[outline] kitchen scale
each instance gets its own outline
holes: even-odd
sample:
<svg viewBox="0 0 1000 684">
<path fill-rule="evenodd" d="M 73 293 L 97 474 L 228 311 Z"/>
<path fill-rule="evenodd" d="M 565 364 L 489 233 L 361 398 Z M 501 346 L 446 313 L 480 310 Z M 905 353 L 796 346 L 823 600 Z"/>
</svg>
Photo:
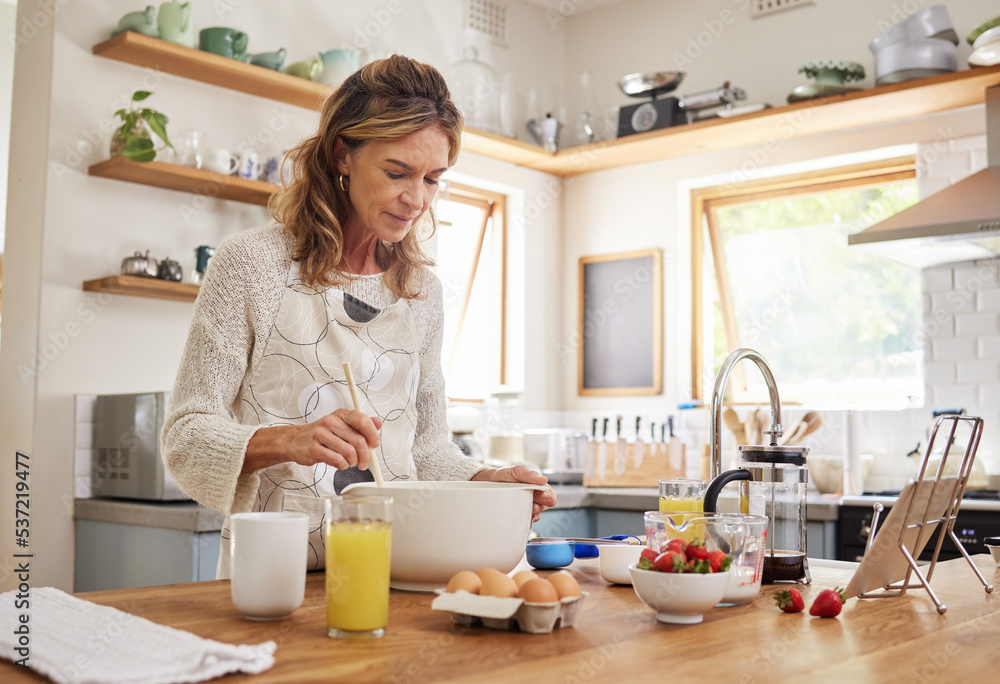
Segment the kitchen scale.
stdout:
<svg viewBox="0 0 1000 684">
<path fill-rule="evenodd" d="M 720 87 L 677 97 L 657 98 L 674 90 L 685 76 L 684 72 L 665 71 L 645 74 L 641 73 L 630 74 L 622 78 L 617 85 L 627 96 L 639 98 L 652 98 L 649 102 L 621 107 L 619 115 L 618 138 L 630 135 L 690 123 L 711 117 L 742 114 L 763 109 L 765 104 L 737 107 L 736 103 L 747 98 L 746 92 L 726 81 Z"/>
</svg>

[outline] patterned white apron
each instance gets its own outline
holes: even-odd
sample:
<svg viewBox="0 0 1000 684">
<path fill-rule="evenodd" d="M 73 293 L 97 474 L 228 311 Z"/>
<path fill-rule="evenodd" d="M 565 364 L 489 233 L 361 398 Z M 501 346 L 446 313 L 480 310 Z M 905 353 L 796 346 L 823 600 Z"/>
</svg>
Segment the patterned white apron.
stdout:
<svg viewBox="0 0 1000 684">
<path fill-rule="evenodd" d="M 385 480 L 418 479 L 411 452 L 417 423 L 416 398 L 419 378 L 418 343 L 415 318 L 404 298 L 381 311 L 338 289 L 314 290 L 299 279 L 298 263 L 293 260 L 282 301 L 261 362 L 245 394 L 236 420 L 247 425 L 299 425 L 313 422 L 340 408 L 353 408 L 342 365 L 349 362 L 365 412 L 382 418 L 379 447 L 373 451 Z M 260 471 L 261 480 L 254 511 L 302 511 L 311 516 L 307 568 L 313 570 L 325 567 L 325 547 L 323 533 L 324 500 L 339 493 L 349 483 L 374 480 L 371 472 L 352 468 L 341 472 L 324 464 L 305 466 L 288 461 Z M 228 519 L 223 533 L 218 576 L 229 577 Z"/>
</svg>

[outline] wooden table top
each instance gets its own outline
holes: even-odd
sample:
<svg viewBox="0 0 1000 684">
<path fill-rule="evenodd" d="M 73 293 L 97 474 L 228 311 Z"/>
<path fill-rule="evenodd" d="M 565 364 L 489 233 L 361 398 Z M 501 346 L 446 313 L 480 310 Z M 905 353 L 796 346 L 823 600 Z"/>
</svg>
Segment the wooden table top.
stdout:
<svg viewBox="0 0 1000 684">
<path fill-rule="evenodd" d="M 601 579 L 596 560 L 578 560 L 569 568 L 589 594 L 574 626 L 539 635 L 452 626 L 450 614 L 430 610 L 432 595 L 391 591 L 388 635 L 376 641 L 344 641 L 326 637 L 323 573 L 309 574 L 304 604 L 288 619 L 275 622 L 252 622 L 242 618 L 230 601 L 228 580 L 79 594 L 83 598 L 219 641 L 252 644 L 274 639 L 278 644 L 275 667 L 257 676 L 230 676 L 214 681 L 270 683 L 334 681 L 410 683 L 442 681 L 467 682 L 621 682 L 669 679 L 703 682 L 794 682 L 847 681 L 852 683 L 900 681 L 913 682 L 980 680 L 1000 663 L 1000 591 L 987 595 L 964 559 L 939 563 L 931 585 L 949 609 L 940 616 L 926 592 L 915 586 L 902 598 L 850 599 L 838 619 L 824 619 L 780 613 L 770 595 L 780 587 L 766 586 L 752 604 L 710 610 L 700 625 L 679 626 L 657 623 L 653 611 L 640 602 L 630 586 L 610 586 Z M 801 588 L 807 607 L 822 588 L 846 585 L 852 571 L 838 568 L 812 568 L 813 584 Z M 0 663 L 0 679 L 7 683 L 37 681 L 42 678 L 4 661 Z M 1000 570 L 988 555 L 973 557 L 988 581 L 1000 584 Z"/>
</svg>

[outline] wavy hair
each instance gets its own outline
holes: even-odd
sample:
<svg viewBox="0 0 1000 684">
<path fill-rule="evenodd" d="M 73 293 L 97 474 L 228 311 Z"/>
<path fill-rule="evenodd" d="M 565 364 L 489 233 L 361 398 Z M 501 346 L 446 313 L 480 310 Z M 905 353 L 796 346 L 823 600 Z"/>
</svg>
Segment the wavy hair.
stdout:
<svg viewBox="0 0 1000 684">
<path fill-rule="evenodd" d="M 318 130 L 286 154 L 284 162 L 291 171 L 291 178 L 269 201 L 270 213 L 292 237 L 303 280 L 312 287 L 336 286 L 353 277 L 339 268 L 344 256 L 343 227 L 347 220 L 351 206 L 349 196 L 338 186 L 333 144 L 338 136 L 352 153 L 371 141 L 396 140 L 428 127 L 436 127 L 444 133 L 449 143 L 449 167 L 457 160 L 461 139 L 462 115 L 452 101 L 444 77 L 433 67 L 399 55 L 372 62 L 353 74 L 327 96 L 322 105 Z M 425 268 L 433 263 L 420 247 L 420 231 L 416 225 L 399 243 L 377 241 L 374 260 L 384 272 L 384 281 L 392 292 L 402 298 L 419 298 L 421 276 Z M 436 227 L 433 211 L 428 212 L 431 231 Z"/>
</svg>

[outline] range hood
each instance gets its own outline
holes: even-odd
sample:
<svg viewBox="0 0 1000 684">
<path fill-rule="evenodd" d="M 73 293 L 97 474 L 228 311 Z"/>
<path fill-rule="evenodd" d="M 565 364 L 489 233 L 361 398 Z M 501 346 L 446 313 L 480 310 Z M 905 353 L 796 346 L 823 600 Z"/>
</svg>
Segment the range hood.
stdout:
<svg viewBox="0 0 1000 684">
<path fill-rule="evenodd" d="M 920 267 L 1000 256 L 1000 84 L 986 89 L 986 130 L 988 167 L 932 195 L 886 220 L 848 237 L 849 245 L 862 245 L 867 249 L 901 262 Z"/>
</svg>

